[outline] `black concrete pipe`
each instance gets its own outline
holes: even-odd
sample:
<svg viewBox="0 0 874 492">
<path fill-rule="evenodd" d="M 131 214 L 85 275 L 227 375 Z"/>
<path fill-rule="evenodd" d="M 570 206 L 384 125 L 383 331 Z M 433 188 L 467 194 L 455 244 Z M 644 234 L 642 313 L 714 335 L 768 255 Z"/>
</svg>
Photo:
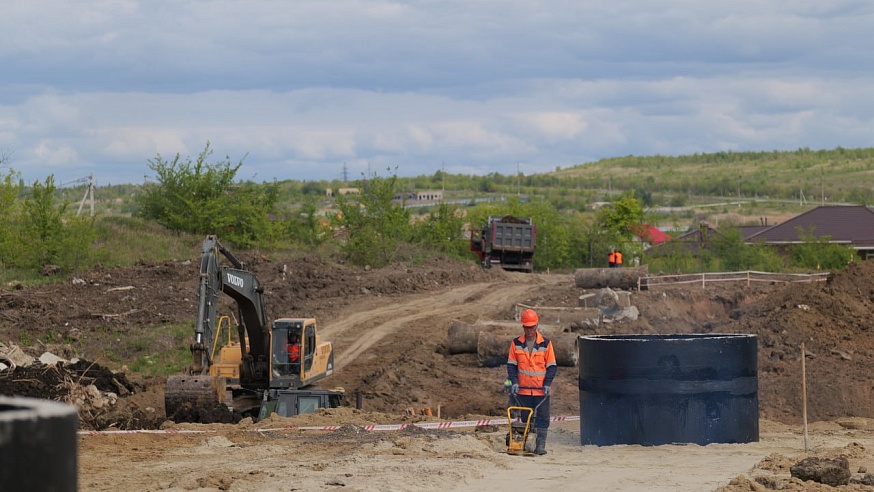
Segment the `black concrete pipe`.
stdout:
<svg viewBox="0 0 874 492">
<path fill-rule="evenodd" d="M 581 336 L 578 342 L 581 445 L 607 445 L 624 444 L 657 445 L 673 443 L 743 443 L 759 441 L 758 419 L 757 336 L 744 334 L 677 334 L 673 335 L 615 335 Z"/>
<path fill-rule="evenodd" d="M 75 492 L 77 488 L 77 438 L 78 418 L 75 406 L 52 401 L 29 398 L 0 396 L 0 489 L 19 492 Z"/>
</svg>

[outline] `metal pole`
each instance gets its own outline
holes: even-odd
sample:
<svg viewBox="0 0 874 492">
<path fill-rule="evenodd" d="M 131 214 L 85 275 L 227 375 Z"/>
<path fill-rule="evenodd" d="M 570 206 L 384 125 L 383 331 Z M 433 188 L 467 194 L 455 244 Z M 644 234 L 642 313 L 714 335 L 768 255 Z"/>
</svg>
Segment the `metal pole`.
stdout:
<svg viewBox="0 0 874 492">
<path fill-rule="evenodd" d="M 807 407 L 806 377 L 806 357 L 805 344 L 802 340 L 801 347 L 802 382 L 802 410 L 804 430 L 804 452 L 808 453 L 808 430 Z"/>
</svg>

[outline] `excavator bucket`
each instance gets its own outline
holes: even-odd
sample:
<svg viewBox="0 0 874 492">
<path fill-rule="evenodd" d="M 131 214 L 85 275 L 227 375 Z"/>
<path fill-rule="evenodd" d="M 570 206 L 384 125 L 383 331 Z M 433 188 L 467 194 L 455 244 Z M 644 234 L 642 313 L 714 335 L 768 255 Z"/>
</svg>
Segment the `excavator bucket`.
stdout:
<svg viewBox="0 0 874 492">
<path fill-rule="evenodd" d="M 187 403 L 195 407 L 212 407 L 220 403 L 216 386 L 216 378 L 209 375 L 176 375 L 168 377 L 165 392 L 165 411 L 168 418 L 172 417 L 178 409 Z"/>
</svg>

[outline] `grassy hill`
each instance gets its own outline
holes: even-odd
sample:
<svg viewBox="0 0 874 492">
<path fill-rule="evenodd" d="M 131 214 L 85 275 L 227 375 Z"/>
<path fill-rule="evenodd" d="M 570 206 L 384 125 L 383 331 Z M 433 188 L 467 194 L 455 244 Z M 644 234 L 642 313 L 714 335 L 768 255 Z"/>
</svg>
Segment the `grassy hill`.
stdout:
<svg viewBox="0 0 874 492">
<path fill-rule="evenodd" d="M 560 170 L 549 174 L 561 182 L 570 182 L 580 189 L 640 190 L 670 198 L 679 196 L 723 199 L 727 197 L 838 203 L 870 203 L 874 197 L 874 191 L 870 184 L 874 178 L 874 148 L 856 149 L 837 148 L 833 150 L 808 150 L 761 152 L 723 152 L 672 157 L 664 156 L 629 157 L 612 158 Z"/>
</svg>

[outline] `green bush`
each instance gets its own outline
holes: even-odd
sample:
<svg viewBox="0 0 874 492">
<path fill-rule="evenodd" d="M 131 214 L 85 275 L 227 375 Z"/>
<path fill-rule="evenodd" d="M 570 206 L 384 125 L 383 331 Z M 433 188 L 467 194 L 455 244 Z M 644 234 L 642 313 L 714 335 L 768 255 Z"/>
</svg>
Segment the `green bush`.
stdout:
<svg viewBox="0 0 874 492">
<path fill-rule="evenodd" d="M 413 238 L 409 212 L 402 204 L 392 201 L 399 189 L 397 175 L 384 179 L 374 173 L 367 179 L 356 182 L 356 186 L 363 191 L 358 195 L 342 195 L 337 198 L 337 203 L 342 215 L 342 227 L 346 236 L 345 242 L 340 247 L 344 258 L 352 264 L 360 266 L 384 266 L 395 260 L 401 252 L 402 246 L 411 242 Z"/>
<path fill-rule="evenodd" d="M 190 157 L 184 159 L 178 154 L 170 162 L 159 155 L 148 163 L 157 176 L 157 184 L 146 186 L 138 200 L 138 210 L 142 217 L 156 221 L 173 231 L 201 234 L 216 234 L 230 242 L 244 247 L 256 244 L 263 236 L 267 235 L 270 224 L 269 216 L 276 212 L 277 190 L 275 184 L 258 184 L 234 181 L 236 174 L 243 162 L 232 165 L 228 158 L 211 164 L 206 161 L 212 153 L 209 142 L 194 162 Z"/>
</svg>

